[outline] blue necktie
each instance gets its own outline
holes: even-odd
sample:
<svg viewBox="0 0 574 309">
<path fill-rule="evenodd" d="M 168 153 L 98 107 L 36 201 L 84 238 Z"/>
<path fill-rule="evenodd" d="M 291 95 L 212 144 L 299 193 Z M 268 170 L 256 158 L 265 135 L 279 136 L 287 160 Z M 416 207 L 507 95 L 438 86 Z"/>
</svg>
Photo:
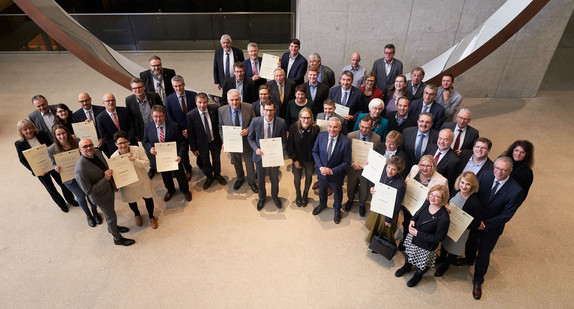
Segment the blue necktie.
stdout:
<svg viewBox="0 0 574 309">
<path fill-rule="evenodd" d="M 489 200 L 489 202 L 493 199 L 495 195 L 497 190 L 500 183 L 496 180 L 495 179 L 495 184 L 490 193 Z"/>
<path fill-rule="evenodd" d="M 230 77 L 230 65 L 229 52 L 226 53 L 225 62 L 225 78 Z"/>
<path fill-rule="evenodd" d="M 327 159 L 329 160 L 332 154 L 333 146 L 333 140 L 334 140 L 333 138 L 329 138 L 329 142 L 327 152 Z"/>
<path fill-rule="evenodd" d="M 415 152 L 417 161 L 422 157 L 422 147 L 423 141 L 425 137 L 425 135 L 421 133 L 420 135 L 419 133 L 419 140 L 416 146 Z"/>
<path fill-rule="evenodd" d="M 342 105 L 347 106 L 346 104 L 347 100 L 347 96 L 348 92 L 346 90 L 343 94 L 343 98 L 341 103 Z"/>
</svg>

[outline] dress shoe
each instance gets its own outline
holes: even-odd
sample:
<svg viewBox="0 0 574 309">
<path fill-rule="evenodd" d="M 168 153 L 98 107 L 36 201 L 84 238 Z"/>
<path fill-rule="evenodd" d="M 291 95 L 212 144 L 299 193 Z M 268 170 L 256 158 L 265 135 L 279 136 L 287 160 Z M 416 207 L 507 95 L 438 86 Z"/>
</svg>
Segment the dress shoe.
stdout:
<svg viewBox="0 0 574 309">
<path fill-rule="evenodd" d="M 265 199 L 259 199 L 258 203 L 257 204 L 257 210 L 260 211 L 261 211 L 262 207 L 263 209 Z"/>
<path fill-rule="evenodd" d="M 404 241 L 404 240 L 400 242 L 397 248 L 397 250 L 401 252 L 405 250 Z"/>
<path fill-rule="evenodd" d="M 471 266 L 474 265 L 474 261 L 471 261 L 465 258 L 458 258 L 453 264 L 453 265 L 458 266 L 467 265 Z"/>
<path fill-rule="evenodd" d="M 123 226 L 119 226 L 118 224 L 117 228 L 118 226 L 118 231 L 121 233 L 125 233 L 129 232 L 129 228 Z"/>
<path fill-rule="evenodd" d="M 297 207 L 301 207 L 302 205 L 302 200 L 300 196 L 296 196 L 296 203 Z"/>
<path fill-rule="evenodd" d="M 417 285 L 421 280 L 423 276 L 424 273 L 425 272 L 419 269 L 418 269 L 413 276 L 407 283 L 408 288 L 409 287 L 413 287 Z"/>
<path fill-rule="evenodd" d="M 333 193 L 333 191 L 330 186 L 328 189 L 328 196 L 331 196 Z"/>
<path fill-rule="evenodd" d="M 226 185 L 227 183 L 227 182 L 221 175 L 217 175 L 216 177 L 215 175 L 215 178 L 218 182 L 220 185 Z"/>
<path fill-rule="evenodd" d="M 125 238 L 122 237 L 122 238 L 115 240 L 117 239 L 114 239 L 114 243 L 115 245 L 130 246 L 134 244 L 136 240 Z"/>
<path fill-rule="evenodd" d="M 191 191 L 188 191 L 188 192 L 184 194 L 185 198 L 188 202 L 192 201 L 192 196 Z"/>
<path fill-rule="evenodd" d="M 361 217 L 364 217 L 366 214 L 366 206 L 364 204 L 360 204 L 359 209 L 359 213 Z"/>
<path fill-rule="evenodd" d="M 79 205 L 79 203 L 75 200 L 71 200 L 73 201 L 69 202 L 69 204 L 75 207 L 78 207 Z"/>
<path fill-rule="evenodd" d="M 96 225 L 96 223 L 93 217 L 90 215 L 91 216 L 87 216 L 87 221 L 89 226 L 91 227 L 95 227 Z"/>
<path fill-rule="evenodd" d="M 412 265 L 408 263 L 405 264 L 405 265 L 398 269 L 397 270 L 395 273 L 396 278 L 397 277 L 401 277 L 412 269 Z"/>
<path fill-rule="evenodd" d="M 481 288 L 481 284 L 479 284 L 475 282 L 474 284 L 473 282 L 473 297 L 478 300 L 481 298 L 482 292 Z"/>
<path fill-rule="evenodd" d="M 64 205 L 62 206 L 60 206 L 61 211 L 65 213 L 67 213 L 69 210 L 68 206 Z"/>
<path fill-rule="evenodd" d="M 273 199 L 275 204 L 278 209 L 281 209 L 282 208 L 282 204 L 280 199 L 278 197 L 274 197 Z"/>
<path fill-rule="evenodd" d="M 173 194 L 169 192 L 168 191 L 165 195 L 163 200 L 166 202 L 170 200 L 171 199 Z"/>
<path fill-rule="evenodd" d="M 237 180 L 234 185 L 233 189 L 235 190 L 239 190 L 244 182 L 244 180 Z"/>
<path fill-rule="evenodd" d="M 256 184 L 251 184 L 249 185 L 253 193 L 257 194 L 259 192 L 258 188 Z"/>
<path fill-rule="evenodd" d="M 313 182 L 312 188 L 313 190 L 317 190 L 319 188 L 319 184 L 317 180 L 314 184 Z"/>
<path fill-rule="evenodd" d="M 335 210 L 334 218 L 334 222 L 335 224 L 339 224 L 341 220 L 341 211 L 339 210 Z"/>
<path fill-rule="evenodd" d="M 450 264 L 444 263 L 435 271 L 434 276 L 437 277 L 442 277 L 444 274 L 449 268 Z"/>
<path fill-rule="evenodd" d="M 186 172 L 185 174 L 187 182 L 188 181 L 192 180 L 191 179 L 191 172 Z"/>
<path fill-rule="evenodd" d="M 210 187 L 214 180 L 214 178 L 210 177 L 208 179 L 207 177 L 203 185 L 203 189 L 206 190 Z"/>
<path fill-rule="evenodd" d="M 304 196 L 301 201 L 301 205 L 302 207 L 306 207 L 308 204 L 308 200 L 307 196 Z"/>
<path fill-rule="evenodd" d="M 148 172 L 148 176 L 151 180 L 153 177 L 156 173 L 156 169 L 150 169 Z"/>
<path fill-rule="evenodd" d="M 326 205 L 318 205 L 318 206 L 314 208 L 312 214 L 314 215 L 318 215 L 322 210 L 326 208 Z"/>
<path fill-rule="evenodd" d="M 96 222 L 99 226 L 100 223 L 101 225 L 103 221 L 101 216 L 97 211 L 94 215 L 94 218 Z"/>
<path fill-rule="evenodd" d="M 157 220 L 156 221 L 155 217 L 151 217 L 153 218 L 150 218 L 150 225 L 152 229 L 157 229 L 158 225 Z"/>
<path fill-rule="evenodd" d="M 350 212 L 352 208 L 353 204 L 353 201 L 349 200 L 344 204 L 344 211 L 346 212 Z"/>
<path fill-rule="evenodd" d="M 140 215 L 136 216 L 135 217 L 135 224 L 138 226 L 142 226 L 143 222 L 142 223 L 142 219 Z"/>
</svg>

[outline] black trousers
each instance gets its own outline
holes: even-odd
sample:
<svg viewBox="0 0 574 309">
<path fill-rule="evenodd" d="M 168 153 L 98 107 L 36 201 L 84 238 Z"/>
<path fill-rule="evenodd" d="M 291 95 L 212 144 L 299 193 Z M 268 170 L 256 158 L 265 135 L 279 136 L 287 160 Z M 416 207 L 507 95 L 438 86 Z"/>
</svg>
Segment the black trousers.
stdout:
<svg viewBox="0 0 574 309">
<path fill-rule="evenodd" d="M 165 172 L 161 172 L 163 182 L 166 188 L 169 193 L 175 193 L 175 188 L 172 173 L 174 174 L 178 182 L 180 191 L 183 193 L 189 192 L 189 185 L 187 181 L 182 163 L 179 163 L 178 170 L 174 171 Z"/>
<path fill-rule="evenodd" d="M 61 208 L 66 207 L 66 200 L 68 203 L 72 203 L 76 200 L 73 194 L 62 182 L 59 173 L 54 170 L 50 171 L 43 176 L 38 176 L 39 181 L 41 182 L 48 192 L 55 203 Z M 53 182 L 54 179 L 60 187 L 64 196 L 64 199 L 57 190 Z"/>
</svg>

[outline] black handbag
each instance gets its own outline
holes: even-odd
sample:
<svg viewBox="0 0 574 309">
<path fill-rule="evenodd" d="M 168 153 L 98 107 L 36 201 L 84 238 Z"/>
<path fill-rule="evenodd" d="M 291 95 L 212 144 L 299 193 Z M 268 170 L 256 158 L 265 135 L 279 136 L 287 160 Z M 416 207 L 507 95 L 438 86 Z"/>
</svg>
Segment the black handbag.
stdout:
<svg viewBox="0 0 574 309">
<path fill-rule="evenodd" d="M 373 235 L 371 241 L 368 248 L 383 256 L 389 260 L 391 260 L 397 251 L 397 244 L 387 237 L 382 235 L 382 230 L 380 235 Z"/>
</svg>

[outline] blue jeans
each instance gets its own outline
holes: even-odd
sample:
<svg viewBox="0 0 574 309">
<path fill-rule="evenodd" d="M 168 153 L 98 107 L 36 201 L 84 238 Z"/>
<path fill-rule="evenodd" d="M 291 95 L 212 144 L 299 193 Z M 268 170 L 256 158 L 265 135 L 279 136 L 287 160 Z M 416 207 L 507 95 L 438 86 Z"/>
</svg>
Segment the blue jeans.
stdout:
<svg viewBox="0 0 574 309">
<path fill-rule="evenodd" d="M 97 207 L 82 190 L 77 183 L 75 179 L 72 180 L 72 181 L 68 183 L 64 183 L 67 188 L 73 193 L 77 200 L 81 208 L 85 213 L 88 216 L 92 216 L 96 214 L 97 212 Z M 90 203 L 92 211 L 91 213 L 90 210 L 87 205 L 86 200 Z"/>
</svg>

